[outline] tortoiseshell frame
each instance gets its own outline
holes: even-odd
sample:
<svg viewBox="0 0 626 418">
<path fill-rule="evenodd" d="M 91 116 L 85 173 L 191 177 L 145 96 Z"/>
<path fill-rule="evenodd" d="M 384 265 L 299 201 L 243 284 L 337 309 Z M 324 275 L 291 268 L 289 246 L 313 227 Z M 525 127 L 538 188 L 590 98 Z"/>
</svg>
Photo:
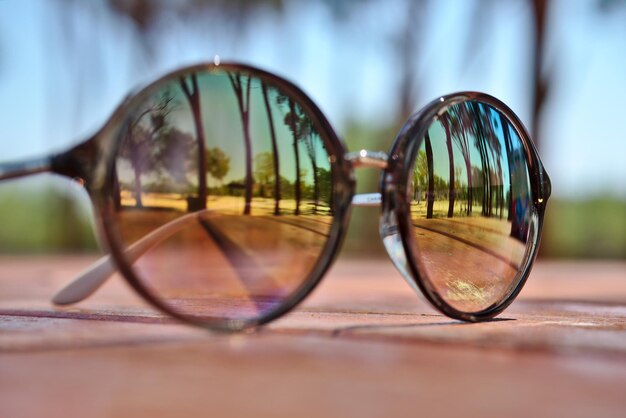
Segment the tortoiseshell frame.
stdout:
<svg viewBox="0 0 626 418">
<path fill-rule="evenodd" d="M 19 164 L 0 164 L 0 180 L 44 172 L 51 172 L 71 178 L 81 179 L 93 203 L 100 237 L 104 238 L 103 244 L 113 257 L 119 270 L 133 288 L 152 305 L 173 317 L 188 323 L 218 331 L 236 331 L 262 325 L 290 311 L 315 288 L 336 257 L 348 226 L 352 200 L 355 191 L 354 164 L 347 157 L 346 149 L 320 110 L 298 87 L 280 77 L 250 66 L 232 63 L 217 64 L 203 64 L 185 68 L 169 74 L 128 97 L 115 111 L 103 128 L 92 137 L 68 151 L 56 155 Z M 115 222 L 112 200 L 114 162 L 120 145 L 121 131 L 131 111 L 164 82 L 198 71 L 238 72 L 256 77 L 290 95 L 310 117 L 326 146 L 330 158 L 334 192 L 334 217 L 328 240 L 314 268 L 300 286 L 277 308 L 258 318 L 225 321 L 200 319 L 174 311 L 145 287 L 126 260 Z M 511 110 L 499 101 L 488 95 L 467 92 L 445 96 L 431 103 L 410 118 L 399 133 L 392 147 L 387 166 L 382 172 L 381 185 L 383 219 L 391 219 L 397 223 L 411 276 L 406 278 L 415 282 L 429 301 L 443 313 L 453 318 L 469 321 L 480 321 L 495 316 L 511 303 L 522 287 L 530 272 L 530 267 L 536 255 L 546 202 L 550 192 L 550 182 L 524 127 Z M 422 267 L 414 256 L 415 244 L 410 225 L 408 181 L 421 142 L 415 138 L 421 138 L 441 110 L 453 103 L 466 100 L 477 100 L 490 105 L 504 114 L 516 130 L 523 143 L 530 173 L 533 207 L 538 217 L 538 222 L 515 287 L 499 302 L 481 312 L 470 314 L 456 310 L 446 303 L 426 278 Z"/>
<path fill-rule="evenodd" d="M 52 171 L 70 177 L 77 177 L 85 180 L 85 186 L 93 202 L 98 221 L 100 236 L 104 237 L 106 247 L 113 257 L 119 270 L 129 283 L 143 298 L 162 311 L 185 322 L 218 331 L 237 331 L 262 325 L 290 311 L 314 289 L 337 255 L 348 225 L 351 202 L 356 187 L 351 164 L 345 158 L 346 150 L 325 117 L 316 105 L 295 85 L 266 71 L 242 64 L 223 63 L 218 65 L 202 64 L 185 68 L 167 75 L 128 97 L 117 109 L 111 118 L 99 132 L 84 143 L 67 152 L 53 158 Z M 260 317 L 243 320 L 208 320 L 182 314 L 172 309 L 146 287 L 126 260 L 118 234 L 112 206 L 106 202 L 112 202 L 114 161 L 120 144 L 120 132 L 130 111 L 162 84 L 199 71 L 204 72 L 236 72 L 256 77 L 290 95 L 310 117 L 326 146 L 330 158 L 335 206 L 334 217 L 327 242 L 316 265 L 299 287 L 275 309 Z"/>
</svg>

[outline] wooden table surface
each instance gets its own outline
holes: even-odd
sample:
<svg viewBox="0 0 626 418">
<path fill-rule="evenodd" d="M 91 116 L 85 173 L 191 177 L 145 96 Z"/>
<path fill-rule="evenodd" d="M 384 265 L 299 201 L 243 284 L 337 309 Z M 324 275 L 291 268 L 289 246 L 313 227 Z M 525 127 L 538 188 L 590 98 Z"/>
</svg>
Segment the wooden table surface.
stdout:
<svg viewBox="0 0 626 418">
<path fill-rule="evenodd" d="M 0 417 L 189 417 L 270 417 L 511 416 L 626 416 L 626 263 L 571 263 L 539 262 L 519 299 L 494 322 L 467 325 L 441 316 L 412 291 L 387 260 L 340 261 L 303 306 L 269 326 L 249 334 L 217 335 L 172 322 L 147 306 L 119 279 L 108 283 L 88 301 L 63 310 L 52 306 L 48 299 L 94 258 L 85 256 L 1 257 L 0 270 Z"/>
</svg>

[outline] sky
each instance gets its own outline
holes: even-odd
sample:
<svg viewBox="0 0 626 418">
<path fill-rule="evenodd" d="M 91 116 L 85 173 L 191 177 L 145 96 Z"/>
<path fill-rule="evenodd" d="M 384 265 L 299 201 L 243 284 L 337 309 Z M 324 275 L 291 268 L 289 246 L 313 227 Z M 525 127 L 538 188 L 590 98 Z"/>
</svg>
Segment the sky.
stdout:
<svg viewBox="0 0 626 418">
<path fill-rule="evenodd" d="M 245 154 L 244 135 L 239 108 L 233 88 L 226 72 L 200 74 L 197 79 L 206 145 L 207 149 L 218 148 L 229 158 L 229 169 L 222 180 L 222 184 L 227 184 L 232 181 L 241 182 L 245 176 Z M 293 145 L 293 136 L 289 126 L 285 122 L 285 117 L 289 110 L 289 105 L 285 103 L 278 104 L 276 87 L 268 83 L 267 93 L 273 120 L 273 125 L 279 158 L 280 176 L 294 183 L 296 176 L 296 166 Z M 260 153 L 272 153 L 272 141 L 267 114 L 259 78 L 251 78 L 250 101 L 245 103 L 249 113 L 249 127 L 252 156 L 254 160 Z M 143 115 L 144 109 L 159 103 L 165 92 L 173 98 L 167 117 L 167 125 L 175 128 L 191 137 L 195 137 L 195 123 L 190 105 L 179 85 L 178 80 L 163 85 L 151 94 L 151 98 L 145 106 L 133 111 Z M 319 136 L 314 132 L 312 136 L 305 138 L 315 149 L 310 156 L 304 141 L 298 141 L 298 150 L 301 162 L 300 171 L 302 182 L 313 184 L 313 174 L 312 157 L 318 168 L 330 170 L 328 155 Z M 145 114 L 141 120 L 146 129 L 150 129 L 150 116 Z M 243 76 L 242 81 L 244 92 L 247 85 L 247 79 Z M 129 169 L 125 176 L 133 176 Z"/>
<path fill-rule="evenodd" d="M 97 0 L 63 14 L 60 5 L 72 2 L 33 0 L 0 0 L 0 115 L 0 162 L 28 158 L 66 148 L 96 132 L 124 97 L 139 86 L 183 65 L 211 60 L 218 53 L 223 61 L 242 61 L 275 72 L 298 84 L 319 106 L 342 137 L 352 121 L 381 127 L 396 119 L 399 96 L 399 62 L 392 39 L 405 20 L 405 1 L 373 1 L 350 10 L 347 18 L 336 23 L 329 10 L 318 2 L 288 2 L 282 16 L 260 11 L 248 23 L 247 29 L 237 31 L 201 15 L 181 22 L 169 15 L 160 20 L 151 55 L 146 55 L 131 23 L 118 20 Z M 553 182 L 554 196 L 582 198 L 608 194 L 626 199 L 626 126 L 624 119 L 626 84 L 626 5 L 614 7 L 608 14 L 600 12 L 596 2 L 583 0 L 554 1 L 550 16 L 545 71 L 551 74 L 551 88 L 541 122 L 542 145 L 540 153 Z M 490 2 L 487 15 L 480 21 L 472 19 L 472 1 L 430 1 L 417 30 L 420 43 L 415 58 L 416 77 L 415 110 L 440 95 L 463 90 L 478 90 L 494 95 L 508 104 L 530 128 L 532 88 L 527 76 L 532 64 L 529 25 L 531 15 L 524 1 Z M 388 150 L 393 138 L 381 138 L 379 149 Z M 344 138 L 355 145 L 359 138 Z"/>
</svg>

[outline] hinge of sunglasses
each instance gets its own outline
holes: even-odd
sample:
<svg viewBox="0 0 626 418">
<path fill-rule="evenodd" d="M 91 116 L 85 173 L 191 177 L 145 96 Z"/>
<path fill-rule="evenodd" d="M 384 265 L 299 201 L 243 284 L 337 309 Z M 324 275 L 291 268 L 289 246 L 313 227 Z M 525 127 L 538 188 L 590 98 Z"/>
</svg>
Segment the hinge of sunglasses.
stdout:
<svg viewBox="0 0 626 418">
<path fill-rule="evenodd" d="M 354 152 L 350 152 L 345 154 L 345 159 L 351 162 L 353 167 L 356 168 L 362 167 L 371 168 L 386 169 L 388 162 L 388 156 L 385 152 L 379 151 L 374 151 L 362 149 L 362 150 Z"/>
</svg>

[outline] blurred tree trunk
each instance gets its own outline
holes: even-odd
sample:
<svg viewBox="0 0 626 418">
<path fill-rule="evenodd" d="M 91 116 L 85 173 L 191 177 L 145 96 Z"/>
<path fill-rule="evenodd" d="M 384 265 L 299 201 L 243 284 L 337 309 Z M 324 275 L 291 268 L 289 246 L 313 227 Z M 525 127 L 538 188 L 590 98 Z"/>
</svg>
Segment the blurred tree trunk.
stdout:
<svg viewBox="0 0 626 418">
<path fill-rule="evenodd" d="M 314 199 L 314 213 L 317 213 L 318 208 L 319 196 L 319 185 L 318 170 L 316 158 L 316 153 L 315 146 L 313 142 L 313 138 L 310 134 L 307 140 L 307 149 L 308 153 L 312 166 L 313 173 Z"/>
<path fill-rule="evenodd" d="M 513 213 L 514 203 L 513 182 L 511 173 L 514 171 L 512 149 L 512 143 L 508 126 L 505 121 L 504 116 L 500 113 L 500 121 L 503 128 L 505 145 L 507 154 L 507 161 L 509 172 L 509 188 L 508 203 L 507 205 L 508 209 L 507 220 L 511 222 L 511 230 L 510 235 L 513 237 L 518 237 L 521 229 L 517 218 Z"/>
<path fill-rule="evenodd" d="M 476 132 L 477 134 L 475 138 L 476 146 L 478 148 L 481 159 L 483 185 L 482 208 L 482 216 L 491 216 L 491 203 L 492 199 L 491 180 L 491 166 L 489 156 L 489 151 L 487 145 L 487 139 L 481 120 L 479 106 L 477 102 L 472 102 L 471 105 L 473 121 L 476 121 Z"/>
<path fill-rule="evenodd" d="M 396 49 L 399 60 L 400 81 L 398 98 L 400 98 L 398 117 L 398 121 L 404 121 L 413 111 L 416 105 L 416 73 L 417 75 L 416 63 L 417 49 L 419 44 L 418 39 L 418 31 L 421 27 L 423 11 L 426 2 L 422 0 L 411 0 L 406 3 L 408 3 L 408 9 L 406 13 L 406 18 L 403 29 L 399 31 L 398 37 L 396 41 Z"/>
<path fill-rule="evenodd" d="M 451 218 L 453 217 L 455 198 L 455 179 L 454 162 L 454 158 L 452 146 L 452 140 L 450 130 L 450 123 L 448 118 L 444 116 L 442 119 L 446 135 L 446 140 L 447 150 L 449 158 L 449 204 L 447 217 Z"/>
<path fill-rule="evenodd" d="M 291 98 L 288 99 L 291 116 L 289 120 L 290 127 L 293 135 L 293 145 L 295 157 L 296 170 L 295 189 L 295 201 L 296 199 L 295 215 L 300 215 L 301 188 L 300 161 L 299 157 L 298 140 L 299 137 L 297 129 L 296 118 L 295 104 Z"/>
<path fill-rule="evenodd" d="M 191 89 L 184 78 L 179 79 L 180 85 L 191 107 L 196 133 L 196 138 L 198 149 L 198 209 L 202 210 L 206 209 L 207 199 L 207 183 L 206 148 L 205 137 L 200 104 L 200 94 L 198 86 L 196 74 L 191 74 Z"/>
<path fill-rule="evenodd" d="M 137 167 L 133 167 L 134 178 L 135 188 L 135 192 L 136 208 L 143 208 L 142 195 L 142 191 L 141 174 L 138 168 Z"/>
<path fill-rule="evenodd" d="M 532 77 L 534 88 L 533 107 L 532 138 L 538 149 L 541 145 L 541 139 L 539 135 L 540 129 L 540 117 L 548 91 L 549 80 L 549 76 L 542 73 L 546 40 L 545 36 L 546 30 L 548 0 L 531 0 L 534 20 L 534 34 L 533 64 L 534 62 Z"/>
<path fill-rule="evenodd" d="M 253 183 L 252 170 L 252 151 L 249 127 L 250 93 L 251 81 L 250 77 L 247 77 L 247 85 L 244 87 L 241 74 L 229 74 L 230 80 L 236 95 L 238 105 L 241 119 L 244 138 L 245 152 L 245 204 L 243 214 L 248 216 L 251 212 L 252 188 Z"/>
<path fill-rule="evenodd" d="M 279 203 L 281 199 L 280 184 L 279 159 L 278 147 L 277 144 L 275 131 L 271 109 L 268 98 L 268 90 L 266 85 L 263 81 L 261 84 L 264 102 L 268 120 L 272 145 L 273 161 L 274 172 L 275 176 L 274 183 L 274 201 L 275 199 L 274 215 L 279 215 L 280 213 Z"/>
<path fill-rule="evenodd" d="M 435 197 L 434 184 L 434 169 L 433 154 L 431 142 L 428 131 L 425 136 L 425 147 L 427 159 L 428 183 L 427 206 L 427 219 L 433 218 L 433 209 Z"/>
</svg>

